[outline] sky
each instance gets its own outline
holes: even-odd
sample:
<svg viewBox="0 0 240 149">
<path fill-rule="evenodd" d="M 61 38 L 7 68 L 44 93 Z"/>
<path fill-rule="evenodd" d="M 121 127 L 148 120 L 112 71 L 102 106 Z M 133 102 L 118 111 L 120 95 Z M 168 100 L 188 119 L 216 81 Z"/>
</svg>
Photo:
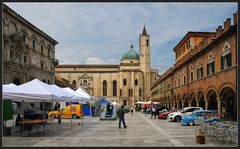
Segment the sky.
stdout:
<svg viewBox="0 0 240 149">
<path fill-rule="evenodd" d="M 55 58 L 59 60 L 59 64 L 120 64 L 120 60 L 124 54 L 130 49 L 130 45 L 133 44 L 136 51 L 139 52 L 139 34 L 142 33 L 145 24 L 147 31 L 150 36 L 150 60 L 151 68 L 158 69 L 160 76 L 173 65 L 175 61 L 175 54 L 172 50 L 182 38 L 190 31 L 195 31 L 214 32 L 219 25 L 223 26 L 223 22 L 229 17 L 233 21 L 233 15 L 237 10 L 237 3 L 187 3 L 135 3 L 35 3 L 4 3 L 34 25 L 46 33 L 60 43 L 55 46 Z"/>
</svg>

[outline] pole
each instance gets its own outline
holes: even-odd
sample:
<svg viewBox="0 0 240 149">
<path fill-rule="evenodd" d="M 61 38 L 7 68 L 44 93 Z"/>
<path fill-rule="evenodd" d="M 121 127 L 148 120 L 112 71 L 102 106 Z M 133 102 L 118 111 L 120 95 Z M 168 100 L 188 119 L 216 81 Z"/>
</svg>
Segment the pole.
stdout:
<svg viewBox="0 0 240 149">
<path fill-rule="evenodd" d="M 71 105 L 71 134 L 72 132 L 72 118 L 73 120 L 72 113 L 72 101 L 70 101 Z"/>
<path fill-rule="evenodd" d="M 90 112 L 89 121 L 89 126 L 90 124 L 90 120 L 92 115 L 91 114 L 91 98 L 89 104 L 90 108 Z"/>
<path fill-rule="evenodd" d="M 51 139 L 53 139 L 53 119 L 55 118 L 51 117 L 51 127 L 52 125 L 51 132 Z M 52 112 L 54 110 L 53 103 L 53 99 L 52 101 L 52 105 L 51 103 L 52 107 Z"/>
</svg>

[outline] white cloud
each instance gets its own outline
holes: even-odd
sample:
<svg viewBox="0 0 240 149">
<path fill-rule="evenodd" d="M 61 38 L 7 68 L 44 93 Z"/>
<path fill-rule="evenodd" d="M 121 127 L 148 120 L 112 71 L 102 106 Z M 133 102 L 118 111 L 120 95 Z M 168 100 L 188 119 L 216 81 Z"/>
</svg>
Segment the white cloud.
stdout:
<svg viewBox="0 0 240 149">
<path fill-rule="evenodd" d="M 99 58 L 95 57 L 90 57 L 86 59 L 85 64 L 103 64 L 103 60 Z"/>
<path fill-rule="evenodd" d="M 223 25 L 223 21 L 228 17 L 232 17 L 232 15 L 237 9 L 237 3 L 5 3 L 9 6 L 23 17 L 58 41 L 59 43 L 56 47 L 56 58 L 60 60 L 60 64 L 69 62 L 70 63 L 110 63 L 119 64 L 122 56 L 129 48 L 131 41 L 134 45 L 134 49 L 138 52 L 138 43 L 139 35 L 142 31 L 145 22 L 147 30 L 150 34 L 151 52 L 151 66 L 158 66 L 162 71 L 164 67 L 159 67 L 161 63 L 166 63 L 165 69 L 173 64 L 174 55 L 172 49 L 177 43 L 176 39 L 180 39 L 189 31 L 214 31 L 218 25 Z"/>
</svg>

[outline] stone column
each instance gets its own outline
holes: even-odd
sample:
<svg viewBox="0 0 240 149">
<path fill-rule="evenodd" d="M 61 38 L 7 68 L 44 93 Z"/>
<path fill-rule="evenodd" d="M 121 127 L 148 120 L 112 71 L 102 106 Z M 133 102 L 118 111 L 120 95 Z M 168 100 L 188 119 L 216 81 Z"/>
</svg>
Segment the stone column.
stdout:
<svg viewBox="0 0 240 149">
<path fill-rule="evenodd" d="M 191 107 L 191 100 L 187 100 L 189 101 L 189 107 Z M 193 98 L 192 100 L 194 100 Z"/>
<path fill-rule="evenodd" d="M 199 107 L 199 101 L 201 99 L 199 99 L 195 101 L 197 102 L 196 103 L 197 107 Z"/>
<path fill-rule="evenodd" d="M 208 110 L 208 103 L 209 99 L 205 101 L 205 110 Z"/>
<path fill-rule="evenodd" d="M 177 107 L 175 108 L 181 108 L 179 106 L 179 102 L 177 100 Z"/>
<path fill-rule="evenodd" d="M 221 113 L 221 101 L 219 97 L 217 97 L 218 105 L 218 113 Z"/>
</svg>

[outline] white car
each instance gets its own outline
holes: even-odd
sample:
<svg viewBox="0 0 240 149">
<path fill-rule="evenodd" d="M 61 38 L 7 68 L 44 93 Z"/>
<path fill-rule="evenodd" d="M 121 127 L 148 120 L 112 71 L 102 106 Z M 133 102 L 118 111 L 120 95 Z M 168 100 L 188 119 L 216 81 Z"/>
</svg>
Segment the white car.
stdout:
<svg viewBox="0 0 240 149">
<path fill-rule="evenodd" d="M 167 119 L 170 121 L 175 121 L 180 122 L 184 117 L 190 115 L 193 111 L 200 110 L 204 110 L 200 107 L 187 107 L 183 108 L 181 111 L 175 112 L 174 112 L 168 115 Z"/>
</svg>

